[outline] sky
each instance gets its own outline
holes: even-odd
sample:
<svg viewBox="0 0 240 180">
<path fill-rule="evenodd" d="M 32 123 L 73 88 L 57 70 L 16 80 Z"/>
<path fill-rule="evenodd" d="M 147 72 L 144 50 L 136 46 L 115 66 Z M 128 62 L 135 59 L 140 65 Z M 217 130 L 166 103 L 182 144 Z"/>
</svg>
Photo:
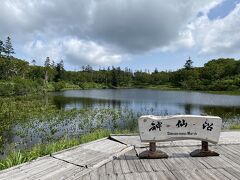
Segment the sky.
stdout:
<svg viewBox="0 0 240 180">
<path fill-rule="evenodd" d="M 11 37 L 16 57 L 26 60 L 30 62 L 35 59 L 38 65 L 43 65 L 47 56 L 56 63 L 63 59 L 66 69 L 71 70 L 78 70 L 84 65 L 90 65 L 96 68 L 112 66 L 128 67 L 134 70 L 139 69 L 152 71 L 156 68 L 159 70 L 175 70 L 183 67 L 186 60 L 190 57 L 194 61 L 193 66 L 203 66 L 208 60 L 219 58 L 231 58 L 240 59 L 240 0 L 203 0 L 199 1 L 191 0 L 103 0 L 0 0 L 0 39 L 4 41 L 9 36 Z"/>
</svg>

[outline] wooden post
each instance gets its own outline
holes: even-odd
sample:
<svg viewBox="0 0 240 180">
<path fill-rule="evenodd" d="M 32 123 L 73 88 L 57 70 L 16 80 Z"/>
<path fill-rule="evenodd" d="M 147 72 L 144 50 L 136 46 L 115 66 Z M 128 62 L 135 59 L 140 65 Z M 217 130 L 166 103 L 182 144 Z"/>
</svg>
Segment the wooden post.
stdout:
<svg viewBox="0 0 240 180">
<path fill-rule="evenodd" d="M 156 150 L 156 143 L 154 142 L 150 142 L 149 145 L 150 151 L 155 152 Z"/>
<path fill-rule="evenodd" d="M 195 157 L 200 157 L 215 156 L 219 156 L 219 154 L 214 151 L 209 150 L 208 146 L 208 142 L 204 141 L 202 141 L 201 149 L 197 149 L 190 153 L 190 156 Z"/>
<path fill-rule="evenodd" d="M 168 155 L 164 152 L 160 150 L 156 150 L 156 142 L 150 142 L 149 145 L 149 150 L 143 151 L 143 152 L 139 154 L 139 158 L 142 159 L 157 159 L 168 158 Z"/>
<path fill-rule="evenodd" d="M 208 142 L 204 141 L 201 141 L 202 145 L 202 151 L 208 151 Z"/>
</svg>

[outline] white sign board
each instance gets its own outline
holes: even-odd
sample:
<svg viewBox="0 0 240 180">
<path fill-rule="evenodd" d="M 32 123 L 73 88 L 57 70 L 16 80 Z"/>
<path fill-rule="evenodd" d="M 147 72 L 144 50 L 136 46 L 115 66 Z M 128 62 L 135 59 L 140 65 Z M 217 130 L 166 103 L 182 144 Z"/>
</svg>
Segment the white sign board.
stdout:
<svg viewBox="0 0 240 180">
<path fill-rule="evenodd" d="M 217 143 L 219 139 L 222 123 L 222 118 L 215 116 L 208 116 L 186 115 L 162 116 L 156 116 L 149 115 L 145 116 L 141 116 L 138 120 L 139 129 L 141 141 L 146 142 L 171 141 L 189 139 L 193 139 L 207 141 L 213 143 Z"/>
</svg>

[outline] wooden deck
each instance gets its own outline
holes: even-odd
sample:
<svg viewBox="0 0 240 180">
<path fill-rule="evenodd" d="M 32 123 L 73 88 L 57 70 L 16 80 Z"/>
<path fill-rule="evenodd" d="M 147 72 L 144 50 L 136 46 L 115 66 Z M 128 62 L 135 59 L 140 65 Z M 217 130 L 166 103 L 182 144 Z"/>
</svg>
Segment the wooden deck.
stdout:
<svg viewBox="0 0 240 180">
<path fill-rule="evenodd" d="M 56 153 L 51 156 L 46 156 L 38 159 L 6 170 L 0 171 L 0 180 L 9 179 L 17 180 L 24 179 L 87 179 L 91 180 L 104 179 L 130 179 L 134 180 L 159 179 L 187 179 L 191 180 L 196 179 L 229 179 L 233 180 L 240 179 L 240 132 L 221 132 L 220 143 L 209 148 L 221 154 L 219 157 L 206 157 L 194 158 L 189 156 L 190 152 L 199 148 L 200 142 L 191 140 L 185 141 L 166 142 L 157 144 L 160 149 L 169 155 L 169 159 L 138 159 L 137 155 L 146 149 L 147 144 L 142 144 L 138 136 L 129 136 L 125 135 L 117 136 L 111 136 L 111 139 L 106 138 L 85 144 L 66 150 Z"/>
</svg>

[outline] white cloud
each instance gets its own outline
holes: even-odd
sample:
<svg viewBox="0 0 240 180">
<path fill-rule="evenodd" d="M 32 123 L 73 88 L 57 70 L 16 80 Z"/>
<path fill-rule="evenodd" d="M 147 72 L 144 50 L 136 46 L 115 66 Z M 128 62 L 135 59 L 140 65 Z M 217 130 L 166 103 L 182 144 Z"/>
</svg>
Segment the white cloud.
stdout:
<svg viewBox="0 0 240 180">
<path fill-rule="evenodd" d="M 71 63 L 76 65 L 79 63 L 84 62 L 88 64 L 105 65 L 112 65 L 121 62 L 123 55 L 118 54 L 114 53 L 110 50 L 105 47 L 98 44 L 92 41 L 90 41 L 80 40 L 76 38 L 73 38 L 63 42 L 63 50 L 65 50 L 65 55 L 69 57 Z"/>
<path fill-rule="evenodd" d="M 113 52 L 105 47 L 98 44 L 92 41 L 81 40 L 75 37 L 67 37 L 60 39 L 56 39 L 52 41 L 48 42 L 44 42 L 40 40 L 28 42 L 24 47 L 25 52 L 33 59 L 37 60 L 40 64 L 44 63 L 46 57 L 49 57 L 56 62 L 62 59 L 66 60 L 71 65 L 83 65 L 85 64 L 106 66 L 116 64 L 122 61 L 123 55 L 118 54 Z"/>
<path fill-rule="evenodd" d="M 10 35 L 17 46 L 24 45 L 22 50 L 29 59 L 42 59 L 44 62 L 46 55 L 55 60 L 64 59 L 65 62 L 74 65 L 88 64 L 97 65 L 111 65 L 119 63 L 128 55 L 145 53 L 154 50 L 169 51 L 184 50 L 198 47 L 204 54 L 223 52 L 236 52 L 240 50 L 240 34 L 239 5 L 225 18 L 212 21 L 208 19 L 207 14 L 210 10 L 219 4 L 224 0 L 203 0 L 199 1 L 187 0 L 180 1 L 176 0 L 167 1 L 163 0 L 67 0 L 0 0 L 0 26 L 0 38 L 2 39 Z M 203 16 L 197 17 L 200 12 Z"/>
<path fill-rule="evenodd" d="M 229 15 L 222 19 L 217 19 L 213 21 L 209 21 L 208 19 L 205 19 L 205 23 L 201 23 L 202 29 L 202 33 L 204 33 L 204 36 L 202 40 L 202 48 L 201 53 L 207 54 L 224 53 L 228 54 L 231 53 L 238 53 L 240 50 L 240 4 L 238 4 L 235 8 Z M 204 28 L 203 25 L 207 25 Z"/>
</svg>

